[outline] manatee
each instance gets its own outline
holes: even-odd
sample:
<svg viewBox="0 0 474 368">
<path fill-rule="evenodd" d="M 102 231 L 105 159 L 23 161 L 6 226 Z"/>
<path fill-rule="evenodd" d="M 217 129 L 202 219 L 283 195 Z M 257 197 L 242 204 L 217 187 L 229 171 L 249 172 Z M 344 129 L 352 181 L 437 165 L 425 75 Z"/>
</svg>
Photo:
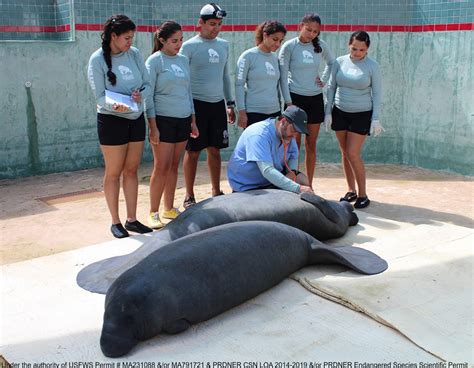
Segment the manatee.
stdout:
<svg viewBox="0 0 474 368">
<path fill-rule="evenodd" d="M 127 354 L 140 342 L 151 338 L 161 333 L 174 334 L 184 331 L 192 325 L 207 320 L 256 296 L 274 286 L 302 267 L 319 264 L 340 264 L 362 274 L 377 274 L 387 269 L 387 263 L 377 255 L 364 249 L 350 246 L 328 246 L 299 229 L 281 223 L 264 221 L 247 221 L 221 225 L 180 238 L 158 249 L 118 277 L 109 289 L 106 296 L 103 326 L 100 339 L 101 350 L 107 357 L 118 357 Z"/>
<path fill-rule="evenodd" d="M 358 219 L 351 204 L 347 202 L 328 201 L 314 194 L 306 193 L 300 195 L 286 191 L 274 189 L 265 189 L 231 194 L 211 198 L 201 202 L 185 211 L 161 230 L 152 234 L 152 240 L 146 241 L 140 248 L 129 254 L 105 259 L 87 266 L 80 271 L 77 277 L 77 282 L 80 287 L 95 293 L 105 294 L 113 281 L 122 273 L 136 264 L 158 248 L 172 241 L 193 233 L 220 225 L 233 222 L 257 220 L 280 222 L 300 229 L 320 240 L 342 237 L 350 226 L 357 225 Z"/>
</svg>

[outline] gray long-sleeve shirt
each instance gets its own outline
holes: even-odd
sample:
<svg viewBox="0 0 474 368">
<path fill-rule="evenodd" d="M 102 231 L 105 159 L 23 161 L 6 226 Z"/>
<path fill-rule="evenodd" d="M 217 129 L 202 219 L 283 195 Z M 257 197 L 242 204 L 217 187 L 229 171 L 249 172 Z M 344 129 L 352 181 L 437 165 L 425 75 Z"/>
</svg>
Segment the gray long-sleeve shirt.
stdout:
<svg viewBox="0 0 474 368">
<path fill-rule="evenodd" d="M 279 171 L 269 162 L 264 162 L 258 161 L 257 165 L 263 176 L 271 183 L 278 188 L 296 193 L 300 193 L 301 186 L 297 183 L 284 175 Z M 292 159 L 288 161 L 288 165 L 292 170 L 296 170 L 298 165 L 297 159 Z"/>
<path fill-rule="evenodd" d="M 312 42 L 307 43 L 303 43 L 296 37 L 284 43 L 279 53 L 280 71 L 281 75 L 280 84 L 281 90 L 285 103 L 292 103 L 290 92 L 305 96 L 314 96 L 322 93 L 322 89 L 317 84 L 316 79 L 319 75 L 319 71 L 322 60 L 326 61 L 326 66 L 320 78 L 325 84 L 329 78 L 332 66 L 335 61 L 335 58 L 324 41 L 319 39 L 319 44 L 322 50 L 319 54 L 315 52 Z"/>
<path fill-rule="evenodd" d="M 93 91 L 96 101 L 98 113 L 114 115 L 133 120 L 137 119 L 144 111 L 144 102 L 151 94 L 151 87 L 149 83 L 148 75 L 143 58 L 137 48 L 131 47 L 128 51 L 115 55 L 111 55 L 112 63 L 112 71 L 116 76 L 116 84 L 112 86 L 107 77 L 108 67 L 105 61 L 102 48 L 95 51 L 91 56 L 89 61 L 87 70 L 89 83 Z M 107 90 L 130 96 L 134 90 L 138 90 L 141 88 L 145 88 L 141 91 L 142 103 L 138 104 L 138 112 L 129 111 L 125 112 L 119 112 L 115 110 L 105 102 L 105 91 Z"/>
<path fill-rule="evenodd" d="M 277 112 L 281 109 L 280 103 L 279 88 L 280 73 L 278 63 L 278 58 L 276 54 L 272 52 L 266 53 L 262 51 L 256 46 L 243 52 L 239 58 L 237 63 L 236 80 L 235 84 L 236 102 L 238 110 L 244 110 L 251 112 L 269 114 Z"/>
<path fill-rule="evenodd" d="M 378 63 L 367 56 L 361 60 L 352 60 L 349 54 L 337 58 L 333 66 L 328 85 L 327 96 L 327 102 L 325 110 L 326 115 L 331 113 L 333 104 L 342 111 L 351 113 L 356 112 L 361 112 L 373 110 L 372 116 L 372 120 L 379 120 L 382 93 L 381 88 L 381 74 Z"/>
<path fill-rule="evenodd" d="M 225 98 L 228 102 L 234 99 L 231 90 L 231 82 L 228 69 L 229 43 L 226 40 L 219 38 L 208 40 L 197 35 L 183 43 L 180 53 L 186 56 L 189 60 L 191 75 L 191 87 L 193 98 L 200 101 L 215 103 L 220 101 Z"/>
<path fill-rule="evenodd" d="M 169 56 L 159 51 L 151 55 L 146 62 L 146 67 L 149 73 L 150 83 L 153 89 L 154 93 L 146 102 L 146 112 L 148 117 L 153 117 L 156 115 L 179 118 L 185 118 L 194 113 L 190 82 L 190 72 L 188 60 L 186 56 L 180 54 L 173 56 Z"/>
</svg>

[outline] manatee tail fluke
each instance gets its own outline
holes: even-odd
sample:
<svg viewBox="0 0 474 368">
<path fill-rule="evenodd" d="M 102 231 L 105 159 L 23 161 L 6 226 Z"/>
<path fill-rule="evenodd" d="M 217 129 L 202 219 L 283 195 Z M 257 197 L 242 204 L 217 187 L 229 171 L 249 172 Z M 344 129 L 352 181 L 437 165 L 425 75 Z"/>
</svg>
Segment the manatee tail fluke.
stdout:
<svg viewBox="0 0 474 368">
<path fill-rule="evenodd" d="M 350 246 L 329 246 L 318 241 L 311 244 L 310 264 L 341 264 L 359 273 L 370 275 L 381 273 L 387 269 L 388 265 L 386 261 L 374 253 L 370 251 L 361 248 Z"/>
<path fill-rule="evenodd" d="M 120 259 L 124 259 L 124 256 L 117 256 L 90 264 L 79 271 L 76 277 L 76 281 L 79 286 L 84 289 L 91 292 L 101 294 L 106 294 L 108 289 L 112 283 L 121 273 L 124 269 L 123 267 L 117 268 L 106 267 L 113 263 L 113 260 L 117 260 L 117 264 Z"/>
<path fill-rule="evenodd" d="M 101 294 L 106 294 L 108 290 L 115 280 L 124 272 L 137 264 L 141 258 L 145 258 L 150 252 L 151 247 L 141 249 L 126 255 L 115 256 L 91 264 L 80 270 L 76 277 L 76 281 L 79 286 L 84 289 L 91 292 Z"/>
</svg>

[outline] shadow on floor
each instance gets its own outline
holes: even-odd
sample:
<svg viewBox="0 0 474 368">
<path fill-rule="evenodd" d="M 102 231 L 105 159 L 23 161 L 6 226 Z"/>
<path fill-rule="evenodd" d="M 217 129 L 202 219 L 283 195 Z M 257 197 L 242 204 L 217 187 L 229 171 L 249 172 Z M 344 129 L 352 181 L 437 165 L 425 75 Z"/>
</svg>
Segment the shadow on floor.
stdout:
<svg viewBox="0 0 474 368">
<path fill-rule="evenodd" d="M 474 221 L 471 217 L 446 212 L 436 211 L 424 208 L 405 205 L 391 204 L 373 201 L 371 201 L 371 205 L 366 211 L 371 214 L 375 215 L 382 218 L 386 218 L 391 220 L 411 223 L 415 225 L 426 224 L 432 224 L 435 222 L 444 222 L 459 226 L 470 228 L 474 228 Z"/>
</svg>

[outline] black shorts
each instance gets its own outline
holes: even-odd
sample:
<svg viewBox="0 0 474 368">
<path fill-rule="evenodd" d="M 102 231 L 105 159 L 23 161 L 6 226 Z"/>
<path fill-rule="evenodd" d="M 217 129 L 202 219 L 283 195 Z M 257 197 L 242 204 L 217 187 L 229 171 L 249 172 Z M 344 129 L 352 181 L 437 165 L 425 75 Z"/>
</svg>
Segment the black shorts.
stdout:
<svg viewBox="0 0 474 368">
<path fill-rule="evenodd" d="M 191 151 L 199 151 L 210 146 L 218 148 L 227 148 L 229 145 L 229 139 L 227 127 L 227 114 L 224 100 L 215 103 L 193 100 L 196 119 L 196 124 L 199 130 L 199 136 L 196 138 L 189 138 L 186 150 Z"/>
<path fill-rule="evenodd" d="M 97 113 L 97 125 L 99 141 L 101 145 L 122 145 L 131 142 L 140 142 L 145 140 L 146 132 L 146 126 L 144 116 L 143 114 L 135 120 L 131 120 L 113 115 Z"/>
<path fill-rule="evenodd" d="M 307 115 L 308 119 L 308 124 L 321 124 L 324 120 L 324 102 L 322 93 L 314 96 L 305 96 L 297 94 L 290 92 L 292 103 L 305 111 Z"/>
<path fill-rule="evenodd" d="M 332 112 L 332 130 L 337 131 L 341 131 L 346 130 L 355 133 L 363 135 L 370 135 L 371 120 L 372 116 L 372 111 L 366 111 L 362 112 L 352 113 L 345 112 L 341 110 L 334 106 Z"/>
<path fill-rule="evenodd" d="M 247 119 L 248 117 L 247 127 L 254 123 L 259 122 L 265 120 L 269 118 L 276 118 L 280 116 L 282 112 L 278 111 L 271 114 L 267 114 L 252 112 L 247 112 Z"/>
<path fill-rule="evenodd" d="M 162 116 L 156 115 L 156 124 L 160 134 L 160 141 L 168 143 L 177 143 L 181 142 L 186 141 L 190 138 L 191 128 L 191 116 L 184 118 L 178 118 L 172 117 Z"/>
</svg>

